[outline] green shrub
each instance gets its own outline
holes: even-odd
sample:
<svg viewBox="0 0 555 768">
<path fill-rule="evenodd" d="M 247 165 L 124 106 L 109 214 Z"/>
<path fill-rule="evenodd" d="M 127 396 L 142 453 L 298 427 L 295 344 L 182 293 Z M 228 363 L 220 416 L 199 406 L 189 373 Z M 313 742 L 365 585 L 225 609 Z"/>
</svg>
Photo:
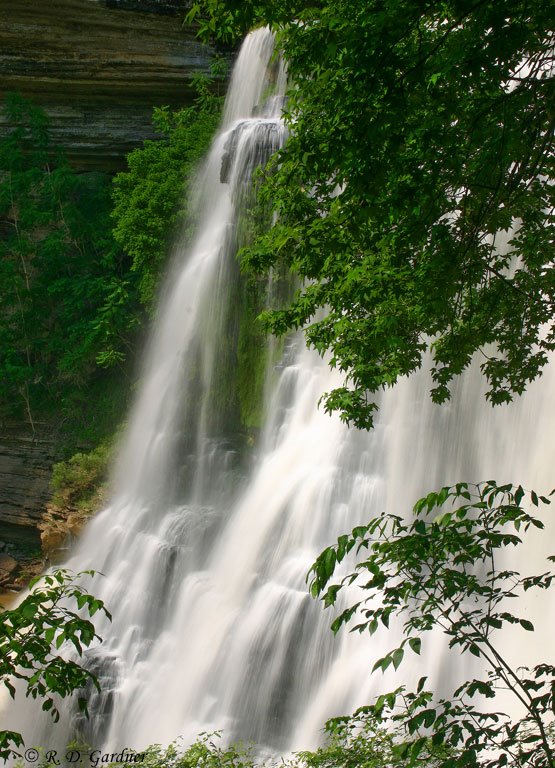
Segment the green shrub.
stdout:
<svg viewBox="0 0 555 768">
<path fill-rule="evenodd" d="M 51 486 L 53 491 L 52 502 L 55 506 L 65 509 L 72 509 L 88 514 L 94 512 L 102 497 L 103 485 L 107 478 L 109 464 L 113 453 L 113 447 L 111 443 L 104 442 L 89 453 L 77 453 L 67 461 L 54 464 L 51 482 Z"/>
</svg>

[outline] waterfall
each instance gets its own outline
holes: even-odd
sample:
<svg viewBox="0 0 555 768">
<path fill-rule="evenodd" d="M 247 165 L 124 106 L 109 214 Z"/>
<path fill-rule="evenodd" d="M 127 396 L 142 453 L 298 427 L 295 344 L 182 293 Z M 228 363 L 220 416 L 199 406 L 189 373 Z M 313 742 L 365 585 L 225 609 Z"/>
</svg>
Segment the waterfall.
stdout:
<svg viewBox="0 0 555 768">
<path fill-rule="evenodd" d="M 395 645 L 387 633 L 369 638 L 329 631 L 330 614 L 308 596 L 305 577 L 317 554 L 339 536 L 383 509 L 405 513 L 422 493 L 459 480 L 515 480 L 542 491 L 550 490 L 554 417 L 552 367 L 517 403 L 493 409 L 485 403 L 478 370 L 471 370 L 457 384 L 450 404 L 435 407 L 429 399 L 430 377 L 424 370 L 382 395 L 375 429 L 369 434 L 350 429 L 317 408 L 320 395 L 343 382 L 297 335 L 287 341 L 280 362 L 270 359 L 264 424 L 250 460 L 243 460 L 233 428 L 233 393 L 219 394 L 234 313 L 232 288 L 240 281 L 236 259 L 239 216 L 253 170 L 284 142 L 285 131 L 279 116 L 285 81 L 284 69 L 272 60 L 274 42 L 268 30 L 258 30 L 247 39 L 236 63 L 221 130 L 199 175 L 195 192 L 199 234 L 175 259 L 146 357 L 141 387 L 121 446 L 110 506 L 92 521 L 67 566 L 76 570 L 91 568 L 104 573 L 91 586 L 115 617 L 97 628 L 105 642 L 86 653 L 88 665 L 99 674 L 103 693 L 92 698 L 90 723 L 65 710 L 61 724 L 40 733 L 30 727 L 30 707 L 19 702 L 9 725 L 23 732 L 27 744 L 63 745 L 78 728 L 93 747 L 140 749 L 152 743 L 166 743 L 181 735 L 191 741 L 199 732 L 222 729 L 228 737 L 254 741 L 277 751 L 315 746 L 326 717 L 346 713 L 393 685 L 391 675 L 369 674 L 374 660 Z M 400 668 L 407 682 L 426 673 L 439 687 L 464 672 L 444 651 L 441 638 L 430 638 L 426 653 Z M 536 537 L 528 555 L 532 569 L 547 551 L 545 538 Z M 540 652 L 542 636 L 531 637 Z"/>
</svg>

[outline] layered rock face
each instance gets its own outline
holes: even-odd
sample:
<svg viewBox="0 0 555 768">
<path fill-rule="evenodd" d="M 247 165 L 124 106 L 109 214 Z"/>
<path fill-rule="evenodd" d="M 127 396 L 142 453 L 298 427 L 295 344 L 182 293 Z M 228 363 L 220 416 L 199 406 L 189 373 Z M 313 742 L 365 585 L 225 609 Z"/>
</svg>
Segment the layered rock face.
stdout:
<svg viewBox="0 0 555 768">
<path fill-rule="evenodd" d="M 33 434 L 27 425 L 20 423 L 0 424 L 0 606 L 5 604 L 2 597 L 3 591 L 21 588 L 35 575 L 41 572 L 47 562 L 59 562 L 68 546 L 80 532 L 93 509 L 81 509 L 68 498 L 66 505 L 56 506 L 51 500 L 52 493 L 50 482 L 54 463 L 62 458 L 59 441 L 54 430 L 45 427 Z M 93 503 L 99 506 L 104 503 L 100 486 Z"/>
<path fill-rule="evenodd" d="M 55 444 L 51 436 L 32 435 L 21 426 L 9 428 L 3 425 L 0 431 L 0 590 L 20 587 L 40 568 L 41 562 L 38 554 L 41 548 L 41 538 L 38 526 L 50 495 L 49 484 L 52 466 L 56 458 Z"/>
<path fill-rule="evenodd" d="M 52 465 L 56 457 L 55 444 L 52 438 L 28 435 L 19 429 L 9 429 L 4 426 L 0 432 L 0 541 L 4 538 L 7 531 L 23 542 L 39 544 L 40 538 L 36 527 L 41 518 L 44 507 L 49 498 L 49 483 Z"/>
<path fill-rule="evenodd" d="M 191 99 L 190 79 L 193 74 L 208 71 L 212 50 L 195 39 L 193 30 L 184 29 L 182 22 L 186 4 L 181 0 L 50 0 L 34 3 L 24 0 L 2 0 L 0 31 L 0 97 L 8 91 L 16 91 L 43 107 L 50 118 L 53 143 L 64 147 L 72 164 L 79 168 L 111 171 L 122 167 L 124 154 L 154 134 L 151 123 L 152 106 L 165 104 L 175 107 L 186 105 Z M 9 129 L 5 119 L 0 124 L 0 135 Z"/>
</svg>

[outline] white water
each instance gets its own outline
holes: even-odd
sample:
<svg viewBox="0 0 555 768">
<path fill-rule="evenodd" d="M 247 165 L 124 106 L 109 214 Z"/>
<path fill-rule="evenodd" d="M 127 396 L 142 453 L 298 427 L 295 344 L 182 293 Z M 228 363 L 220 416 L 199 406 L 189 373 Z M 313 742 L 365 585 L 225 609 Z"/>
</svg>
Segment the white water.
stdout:
<svg viewBox="0 0 555 768">
<path fill-rule="evenodd" d="M 271 105 L 252 118 L 268 85 L 267 66 L 274 46 L 268 33 L 260 29 L 247 40 L 234 71 L 222 130 L 200 174 L 196 196 L 200 219 L 198 239 L 176 260 L 146 359 L 142 385 L 118 459 L 112 504 L 91 525 L 68 565 L 75 569 L 94 568 L 106 575 L 91 586 L 114 614 L 114 623 L 98 627 L 105 643 L 87 656 L 103 683 L 103 695 L 92 700 L 92 723 L 82 723 L 66 712 L 61 725 L 49 733 L 31 728 L 29 708 L 14 714 L 15 727 L 25 733 L 27 744 L 62 745 L 78 726 L 93 747 L 137 748 L 215 729 L 280 750 L 312 747 L 326 718 L 349 711 L 392 685 L 391 679 L 369 673 L 374 660 L 394 644 L 387 635 L 371 639 L 329 631 L 330 616 L 308 597 L 304 576 L 319 552 L 339 535 L 383 509 L 406 512 L 421 493 L 458 480 L 516 480 L 541 491 L 552 488 L 553 373 L 551 368 L 518 404 L 493 411 L 484 400 L 476 370 L 461 381 L 450 405 L 432 406 L 425 372 L 384 394 L 375 430 L 370 434 L 349 430 L 317 409 L 319 394 L 342 382 L 316 354 L 307 351 L 297 337 L 288 343 L 281 363 L 270 373 L 265 425 L 248 468 L 241 463 L 226 404 L 216 403 L 214 392 L 234 310 L 228 303 L 238 279 L 235 259 L 237 213 L 250 172 L 283 140 L 283 128 Z M 440 687 L 462 672 L 460 660 L 450 664 L 437 637 L 422 658 L 407 662 L 414 678 L 427 673 Z M 222 157 L 234 158 L 226 183 L 220 183 Z M 548 544 L 538 538 L 537 551 L 529 555 L 533 569 Z M 272 74 L 278 91 L 283 88 L 283 71 Z M 547 635 L 532 637 L 539 650 Z"/>
</svg>

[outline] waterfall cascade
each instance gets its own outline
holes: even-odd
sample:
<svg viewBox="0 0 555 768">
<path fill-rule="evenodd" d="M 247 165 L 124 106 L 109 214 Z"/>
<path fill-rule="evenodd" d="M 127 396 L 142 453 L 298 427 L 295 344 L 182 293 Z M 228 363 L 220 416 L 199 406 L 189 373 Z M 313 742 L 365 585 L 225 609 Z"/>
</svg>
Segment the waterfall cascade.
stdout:
<svg viewBox="0 0 555 768">
<path fill-rule="evenodd" d="M 103 684 L 103 694 L 91 703 L 92 722 L 82 723 L 89 743 L 116 749 L 168 742 L 181 735 L 190 740 L 203 730 L 223 729 L 229 738 L 243 738 L 280 750 L 312 747 L 326 718 L 350 711 L 390 684 L 390 678 L 369 674 L 373 661 L 394 645 L 387 635 L 368 638 L 329 631 L 330 616 L 307 595 L 306 573 L 319 552 L 341 534 L 383 509 L 407 511 L 421 493 L 460 480 L 515 480 L 542 491 L 550 489 L 554 422 L 552 369 L 518 403 L 493 410 L 485 402 L 476 370 L 461 379 L 450 405 L 434 406 L 428 397 L 429 379 L 424 371 L 383 394 L 375 430 L 369 434 L 351 430 L 316 407 L 320 394 L 343 382 L 298 336 L 287 342 L 282 359 L 268 377 L 265 424 L 248 471 L 238 470 L 235 452 L 212 396 L 220 362 L 221 341 L 230 316 L 228 281 L 236 279 L 237 222 L 244 189 L 255 167 L 280 145 L 285 133 L 278 114 L 286 74 L 272 62 L 273 40 L 268 31 L 258 30 L 247 39 L 234 70 L 222 129 L 199 176 L 196 195 L 199 224 L 197 238 L 174 265 L 147 355 L 142 384 L 116 468 L 112 504 L 91 523 L 68 566 L 76 570 L 92 567 L 106 575 L 92 586 L 114 615 L 114 622 L 97 628 L 104 641 L 89 657 Z M 431 640 L 428 655 L 408 662 L 403 676 L 427 674 L 439 684 L 455 674 L 438 638 Z M 70 738 L 75 721 L 65 712 L 65 723 L 45 736 L 29 732 L 27 705 L 14 714 L 28 744 Z M 533 544 L 532 560 L 549 553 L 541 536 Z M 272 80 L 274 97 L 260 108 Z M 542 638 L 537 632 L 531 639 L 541 648 Z"/>
</svg>

